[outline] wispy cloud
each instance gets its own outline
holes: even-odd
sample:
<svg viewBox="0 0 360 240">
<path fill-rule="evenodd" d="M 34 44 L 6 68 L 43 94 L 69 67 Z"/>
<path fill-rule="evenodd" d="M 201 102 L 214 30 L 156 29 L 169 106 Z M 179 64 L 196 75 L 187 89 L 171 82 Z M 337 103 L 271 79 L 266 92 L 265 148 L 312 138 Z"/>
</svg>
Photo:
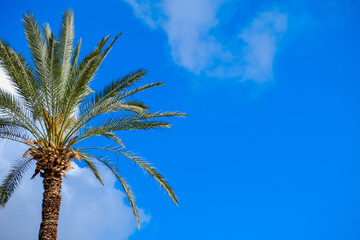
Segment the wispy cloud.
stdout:
<svg viewBox="0 0 360 240">
<path fill-rule="evenodd" d="M 273 75 L 273 63 L 277 48 L 277 44 L 287 27 L 287 16 L 288 15 L 276 12 L 264 12 L 254 19 L 249 27 L 243 29 L 240 37 L 245 43 L 243 47 L 244 72 L 243 75 L 244 79 L 254 79 L 260 82 L 264 82 L 267 80 L 272 79 Z"/>
<path fill-rule="evenodd" d="M 220 23 L 221 16 L 218 16 L 219 8 L 226 1 L 220 0 L 200 0 L 196 1 L 188 0 L 163 0 L 155 2 L 147 0 L 124 0 L 133 7 L 135 15 L 147 25 L 153 29 L 158 28 L 162 29 L 168 36 L 168 43 L 171 48 L 171 55 L 175 63 L 198 75 L 204 74 L 208 76 L 220 78 L 236 78 L 239 80 L 253 80 L 261 83 L 272 79 L 273 75 L 273 63 L 277 48 L 278 43 L 287 28 L 287 14 L 276 11 L 269 11 L 263 12 L 248 21 L 248 25 L 238 26 L 240 30 L 237 34 L 224 41 L 224 36 L 217 34 L 222 25 Z M 228 44 L 228 42 L 235 42 L 238 44 L 232 45 Z"/>
<path fill-rule="evenodd" d="M 160 19 L 161 15 L 160 11 L 161 7 L 161 2 L 157 1 L 139 0 L 126 0 L 133 8 L 136 16 L 144 21 L 149 27 L 153 29 L 157 28 L 160 23 Z"/>
</svg>

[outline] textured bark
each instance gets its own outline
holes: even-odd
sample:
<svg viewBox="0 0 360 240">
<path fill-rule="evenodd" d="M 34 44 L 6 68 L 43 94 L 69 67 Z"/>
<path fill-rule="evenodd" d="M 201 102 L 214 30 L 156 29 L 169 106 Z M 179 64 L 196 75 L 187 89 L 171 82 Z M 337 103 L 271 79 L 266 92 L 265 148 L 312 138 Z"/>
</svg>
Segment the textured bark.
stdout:
<svg viewBox="0 0 360 240">
<path fill-rule="evenodd" d="M 44 176 L 43 183 L 44 188 L 42 208 L 42 222 L 40 226 L 39 236 L 39 240 L 57 240 L 57 231 L 59 215 L 61 200 L 61 191 L 62 177 L 60 176 L 49 175 L 45 174 Z"/>
</svg>

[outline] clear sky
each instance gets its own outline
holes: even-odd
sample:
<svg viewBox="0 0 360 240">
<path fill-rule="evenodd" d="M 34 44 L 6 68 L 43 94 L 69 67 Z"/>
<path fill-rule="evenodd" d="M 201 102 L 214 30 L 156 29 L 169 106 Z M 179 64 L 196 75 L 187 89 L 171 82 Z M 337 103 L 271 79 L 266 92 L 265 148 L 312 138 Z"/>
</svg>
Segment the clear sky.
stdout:
<svg viewBox="0 0 360 240">
<path fill-rule="evenodd" d="M 176 207 L 155 182 L 122 159 L 121 170 L 132 186 L 143 215 L 142 230 L 138 231 L 124 195 L 110 176 L 105 188 L 99 187 L 85 169 L 77 168 L 65 183 L 59 233 L 62 240 L 82 239 L 179 240 L 187 239 L 296 240 L 360 240 L 360 93 L 360 1 L 335 0 L 303 1 L 168 0 L 152 1 L 147 0 L 59 1 L 0 1 L 0 38 L 8 41 L 16 50 L 29 56 L 20 19 L 27 10 L 31 10 L 40 23 L 49 22 L 54 32 L 58 30 L 63 10 L 74 9 L 76 38 L 82 38 L 82 57 L 91 50 L 102 36 L 124 33 L 102 66 L 93 84 L 94 90 L 113 79 L 143 66 L 151 72 L 143 81 L 166 81 L 166 85 L 136 97 L 156 110 L 177 110 L 188 113 L 190 117 L 173 120 L 174 126 L 169 130 L 119 133 L 125 145 L 155 164 L 169 180 L 180 198 L 180 206 Z M 9 204 L 9 208 L 0 213 L 0 239 L 28 240 L 35 239 L 40 221 L 41 180 L 30 181 L 27 177 L 22 187 Z M 1 179 L 12 159 L 19 152 L 15 146 L 3 146 L 0 162 Z"/>
</svg>

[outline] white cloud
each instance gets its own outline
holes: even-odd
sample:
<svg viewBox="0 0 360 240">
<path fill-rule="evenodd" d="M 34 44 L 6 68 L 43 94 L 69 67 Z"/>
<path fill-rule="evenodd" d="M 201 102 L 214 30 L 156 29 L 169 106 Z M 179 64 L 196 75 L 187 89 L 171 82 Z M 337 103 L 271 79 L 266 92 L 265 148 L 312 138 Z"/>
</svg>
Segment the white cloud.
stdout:
<svg viewBox="0 0 360 240">
<path fill-rule="evenodd" d="M 126 0 L 132 7 L 133 5 L 134 12 L 136 16 L 144 21 L 150 28 L 155 29 L 159 25 L 160 21 L 160 15 L 159 10 L 161 9 L 160 2 L 154 1 L 151 2 L 151 3 L 147 0 Z"/>
<path fill-rule="evenodd" d="M 162 25 L 168 36 L 168 40 L 172 50 L 172 55 L 175 62 L 193 72 L 198 74 L 205 68 L 212 64 L 212 59 L 219 57 L 222 58 L 226 57 L 226 53 L 221 44 L 213 36 L 209 35 L 209 31 L 218 24 L 216 17 L 216 12 L 221 2 L 219 1 L 200 0 L 196 1 L 188 0 L 182 1 L 167 1 L 163 6 L 167 19 Z"/>
<path fill-rule="evenodd" d="M 60 215 L 58 240 L 65 240 L 86 239 L 93 240 L 104 239 L 115 240 L 125 240 L 136 231 L 136 223 L 131 208 L 125 203 L 126 197 L 124 193 L 114 187 L 115 180 L 108 172 L 104 173 L 105 186 L 100 185 L 88 169 L 80 168 L 75 165 L 73 170 L 68 173 L 68 179 L 63 179 L 62 198 L 62 203 Z M 42 182 L 40 176 L 31 181 L 30 178 L 32 173 L 30 169 L 28 174 L 24 176 L 22 184 L 9 201 L 5 209 L 0 210 L 0 239 L 25 240 L 36 239 L 41 221 Z M 27 148 L 18 143 L 13 143 L 2 141 L 0 145 L 0 178 L 3 179 L 9 169 L 14 156 L 20 156 Z M 150 220 L 148 215 L 142 214 L 143 225 Z"/>
<path fill-rule="evenodd" d="M 192 72 L 199 75 L 204 74 L 208 76 L 220 78 L 236 78 L 240 80 L 253 80 L 260 83 L 272 79 L 273 73 L 273 63 L 278 43 L 281 37 L 286 30 L 287 20 L 287 15 L 276 11 L 270 11 L 261 13 L 252 20 L 248 26 L 242 27 L 238 35 L 231 36 L 228 42 L 222 41 L 223 37 L 216 33 L 221 26 L 218 15 L 218 11 L 224 0 L 163 0 L 159 1 L 139 0 L 124 0 L 133 7 L 135 15 L 152 28 L 160 28 L 167 34 L 172 56 L 174 62 Z M 233 45 L 227 44 L 235 41 L 239 44 Z"/>
<path fill-rule="evenodd" d="M 273 64 L 277 43 L 278 41 L 286 30 L 287 26 L 287 15 L 276 12 L 264 12 L 254 19 L 250 26 L 250 27 L 243 29 L 240 38 L 246 43 L 243 49 L 245 66 L 243 75 L 245 79 L 255 79 L 260 82 L 263 82 L 269 79 L 272 79 L 273 69 Z"/>
</svg>

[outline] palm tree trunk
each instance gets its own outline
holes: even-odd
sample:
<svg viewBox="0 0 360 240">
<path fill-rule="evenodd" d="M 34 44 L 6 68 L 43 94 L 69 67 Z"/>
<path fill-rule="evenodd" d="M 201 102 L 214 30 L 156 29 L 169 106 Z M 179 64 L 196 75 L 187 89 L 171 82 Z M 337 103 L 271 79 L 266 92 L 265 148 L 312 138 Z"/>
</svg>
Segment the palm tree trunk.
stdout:
<svg viewBox="0 0 360 240">
<path fill-rule="evenodd" d="M 39 240 L 57 240 L 57 231 L 59 215 L 61 200 L 61 194 L 62 178 L 61 176 L 57 177 L 53 176 L 46 176 L 47 174 L 44 176 L 43 183 L 44 191 L 43 195 L 42 212 L 42 222 L 40 226 L 39 236 Z"/>
</svg>

